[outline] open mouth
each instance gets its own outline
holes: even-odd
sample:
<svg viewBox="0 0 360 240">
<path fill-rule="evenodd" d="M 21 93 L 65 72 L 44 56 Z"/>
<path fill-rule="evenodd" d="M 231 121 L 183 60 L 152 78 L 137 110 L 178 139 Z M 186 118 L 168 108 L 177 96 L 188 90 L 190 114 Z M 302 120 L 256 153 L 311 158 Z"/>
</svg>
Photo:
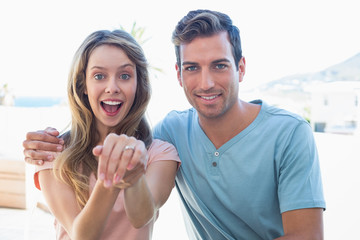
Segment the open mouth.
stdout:
<svg viewBox="0 0 360 240">
<path fill-rule="evenodd" d="M 117 113 L 120 109 L 122 105 L 122 102 L 118 101 L 101 101 L 101 105 L 104 111 L 107 113 L 112 115 Z"/>
</svg>

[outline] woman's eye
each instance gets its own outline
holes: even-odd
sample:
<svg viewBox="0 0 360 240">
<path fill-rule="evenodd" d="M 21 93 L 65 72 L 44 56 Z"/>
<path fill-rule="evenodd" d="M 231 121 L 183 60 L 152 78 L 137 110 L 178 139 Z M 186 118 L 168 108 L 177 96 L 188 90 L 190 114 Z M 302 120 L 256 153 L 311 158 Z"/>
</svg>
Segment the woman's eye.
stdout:
<svg viewBox="0 0 360 240">
<path fill-rule="evenodd" d="M 106 77 L 102 74 L 95 74 L 94 77 L 96 80 L 101 80 L 105 78 Z"/>
<path fill-rule="evenodd" d="M 130 75 L 128 74 L 121 74 L 120 77 L 121 79 L 126 80 L 130 79 Z"/>
</svg>

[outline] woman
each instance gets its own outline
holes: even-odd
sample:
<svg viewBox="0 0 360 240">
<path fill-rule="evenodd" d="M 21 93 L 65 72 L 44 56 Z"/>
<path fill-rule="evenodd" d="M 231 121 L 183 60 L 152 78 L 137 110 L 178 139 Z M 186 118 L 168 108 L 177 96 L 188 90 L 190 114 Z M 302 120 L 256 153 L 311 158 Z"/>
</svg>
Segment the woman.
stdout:
<svg viewBox="0 0 360 240">
<path fill-rule="evenodd" d="M 130 35 L 123 31 L 117 30 L 112 32 L 108 31 L 97 31 L 88 36 L 75 54 L 68 82 L 68 96 L 72 117 L 71 130 L 64 135 L 65 149 L 56 159 L 53 164 L 48 162 L 38 167 L 35 176 L 35 184 L 41 190 L 50 209 L 56 219 L 57 239 L 150 239 L 154 222 L 157 217 L 159 208 L 165 203 L 173 187 L 177 168 L 180 161 L 174 147 L 168 143 L 152 139 L 150 128 L 144 116 L 150 97 L 150 87 L 146 60 L 140 46 Z"/>
</svg>

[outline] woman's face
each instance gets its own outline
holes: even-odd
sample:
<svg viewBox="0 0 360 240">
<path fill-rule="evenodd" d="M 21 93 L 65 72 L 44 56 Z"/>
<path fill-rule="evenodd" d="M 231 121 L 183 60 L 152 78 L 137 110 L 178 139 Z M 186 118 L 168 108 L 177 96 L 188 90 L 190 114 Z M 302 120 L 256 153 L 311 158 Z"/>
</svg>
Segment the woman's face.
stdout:
<svg viewBox="0 0 360 240">
<path fill-rule="evenodd" d="M 90 56 L 86 71 L 86 88 L 85 92 L 88 96 L 91 108 L 95 116 L 97 129 L 100 133 L 103 136 L 108 133 L 108 129 L 115 126 L 125 118 L 129 111 L 134 101 L 137 85 L 136 65 L 130 60 L 121 48 L 111 45 L 101 45 L 95 49 Z"/>
</svg>

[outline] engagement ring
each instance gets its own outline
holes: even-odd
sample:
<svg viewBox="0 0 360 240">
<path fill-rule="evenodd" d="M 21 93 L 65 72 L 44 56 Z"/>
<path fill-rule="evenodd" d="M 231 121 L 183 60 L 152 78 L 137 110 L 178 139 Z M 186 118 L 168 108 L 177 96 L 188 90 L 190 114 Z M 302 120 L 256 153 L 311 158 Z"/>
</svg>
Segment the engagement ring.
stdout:
<svg viewBox="0 0 360 240">
<path fill-rule="evenodd" d="M 127 145 L 126 147 L 125 145 L 124 151 L 129 150 L 133 150 L 133 152 L 135 148 L 136 147 Z"/>
</svg>

